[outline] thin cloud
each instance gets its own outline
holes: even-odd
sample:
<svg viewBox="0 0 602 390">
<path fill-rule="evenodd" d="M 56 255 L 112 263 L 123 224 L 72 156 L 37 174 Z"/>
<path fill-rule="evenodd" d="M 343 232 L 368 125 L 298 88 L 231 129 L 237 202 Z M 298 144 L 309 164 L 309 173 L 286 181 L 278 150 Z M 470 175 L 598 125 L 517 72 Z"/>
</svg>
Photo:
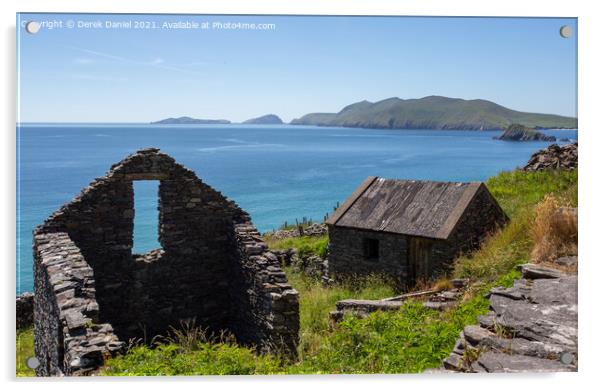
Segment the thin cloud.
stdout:
<svg viewBox="0 0 602 390">
<path fill-rule="evenodd" d="M 165 63 L 165 60 L 159 57 L 155 58 L 150 61 L 142 61 L 115 55 L 108 53 L 77 47 L 69 46 L 69 48 L 91 55 L 111 60 L 115 62 L 140 66 L 144 66 L 173 71 L 188 74 L 199 75 L 200 73 L 188 69 L 184 69 L 177 66 L 172 66 Z"/>
<path fill-rule="evenodd" d="M 96 61 L 90 58 L 75 58 L 74 61 L 77 64 L 85 65 L 95 63 Z"/>
<path fill-rule="evenodd" d="M 126 81 L 126 80 L 122 78 L 118 78 L 88 74 L 81 73 L 78 73 L 74 74 L 70 74 L 70 76 L 74 79 L 78 80 L 93 81 L 105 81 L 122 82 Z"/>
</svg>

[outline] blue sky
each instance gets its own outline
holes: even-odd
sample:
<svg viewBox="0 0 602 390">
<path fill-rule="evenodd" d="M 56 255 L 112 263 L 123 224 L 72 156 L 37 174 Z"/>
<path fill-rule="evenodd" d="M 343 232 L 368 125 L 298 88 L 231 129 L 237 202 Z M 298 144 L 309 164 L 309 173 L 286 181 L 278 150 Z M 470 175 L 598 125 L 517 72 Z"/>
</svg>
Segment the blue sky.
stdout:
<svg viewBox="0 0 602 390">
<path fill-rule="evenodd" d="M 337 112 L 345 105 L 362 100 L 376 101 L 394 96 L 402 98 L 418 98 L 431 95 L 490 100 L 516 110 L 576 116 L 576 19 L 488 18 L 233 16 L 146 15 L 20 14 L 17 21 L 62 21 L 64 27 L 70 21 L 100 21 L 104 27 L 107 21 L 155 21 L 155 29 L 43 28 L 35 35 L 18 28 L 20 120 L 24 122 L 147 122 L 173 116 L 182 116 L 239 121 L 269 113 L 277 114 L 287 121 L 310 112 Z M 164 21 L 274 23 L 275 30 L 173 29 L 162 28 Z M 565 40 L 558 33 L 562 25 L 572 25 L 574 36 Z"/>
</svg>

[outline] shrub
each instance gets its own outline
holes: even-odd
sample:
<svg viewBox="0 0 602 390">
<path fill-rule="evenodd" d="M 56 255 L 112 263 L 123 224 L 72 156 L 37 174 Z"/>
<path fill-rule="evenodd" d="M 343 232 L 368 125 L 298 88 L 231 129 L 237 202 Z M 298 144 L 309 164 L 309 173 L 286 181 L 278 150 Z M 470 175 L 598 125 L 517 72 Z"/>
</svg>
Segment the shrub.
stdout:
<svg viewBox="0 0 602 390">
<path fill-rule="evenodd" d="M 576 214 L 565 208 L 560 208 L 560 202 L 553 196 L 549 194 L 538 206 L 535 211 L 535 217 L 531 227 L 530 232 L 534 245 L 531 254 L 532 261 L 537 262 L 550 262 L 561 256 L 572 255 L 577 254 L 578 235 Z"/>
</svg>

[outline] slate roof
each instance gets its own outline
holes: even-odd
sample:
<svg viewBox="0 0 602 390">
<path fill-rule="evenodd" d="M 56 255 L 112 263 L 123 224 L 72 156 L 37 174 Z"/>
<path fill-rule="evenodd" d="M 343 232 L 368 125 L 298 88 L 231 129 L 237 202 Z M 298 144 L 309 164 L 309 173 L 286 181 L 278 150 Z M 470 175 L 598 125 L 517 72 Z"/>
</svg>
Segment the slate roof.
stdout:
<svg viewBox="0 0 602 390">
<path fill-rule="evenodd" d="M 368 177 L 354 192 L 333 214 L 326 222 L 328 225 L 440 239 L 447 239 L 457 224 L 465 210 L 480 188 L 486 188 L 482 182 L 466 183 L 387 179 L 376 177 Z"/>
</svg>

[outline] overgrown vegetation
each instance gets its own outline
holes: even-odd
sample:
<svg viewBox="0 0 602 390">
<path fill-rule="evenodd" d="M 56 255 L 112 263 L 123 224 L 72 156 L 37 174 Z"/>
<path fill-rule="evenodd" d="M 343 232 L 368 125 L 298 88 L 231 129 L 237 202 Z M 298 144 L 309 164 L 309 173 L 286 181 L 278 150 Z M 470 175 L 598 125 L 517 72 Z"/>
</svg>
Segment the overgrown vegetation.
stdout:
<svg viewBox="0 0 602 390">
<path fill-rule="evenodd" d="M 303 236 L 299 237 L 292 237 L 280 240 L 274 240 L 267 237 L 266 241 L 271 249 L 281 250 L 291 248 L 297 249 L 299 256 L 304 257 L 314 255 L 324 257 L 326 254 L 328 246 L 328 236 L 323 236 L 319 237 L 313 236 Z"/>
<path fill-rule="evenodd" d="M 300 292 L 301 338 L 298 361 L 293 363 L 273 355 L 257 356 L 252 349 L 236 346 L 231 339 L 208 340 L 184 337 L 184 341 L 174 339 L 153 349 L 143 346 L 135 347 L 124 356 L 110 360 L 104 373 L 108 375 L 167 375 L 295 373 L 392 373 L 416 372 L 439 366 L 442 359 L 450 353 L 461 329 L 466 325 L 475 323 L 478 316 L 488 311 L 489 301 L 482 296 L 494 285 L 509 286 L 521 275 L 514 267 L 529 260 L 537 235 L 532 230 L 538 222 L 536 207 L 547 195 L 552 194 L 558 205 L 577 206 L 577 171 L 522 172 L 514 171 L 502 173 L 486 182 L 489 188 L 511 220 L 508 226 L 489 237 L 478 251 L 458 259 L 452 276 L 469 278 L 474 282 L 479 281 L 465 295 L 462 304 L 443 312 L 426 309 L 418 301 L 408 301 L 398 312 L 375 312 L 363 320 L 348 315 L 336 326 L 329 325 L 328 314 L 338 300 L 349 298 L 379 299 L 394 294 L 394 289 L 383 279 L 375 276 L 333 286 L 327 286 L 297 273 L 291 268 L 285 269 L 290 282 Z M 270 247 L 276 249 L 297 248 L 302 255 L 316 254 L 322 255 L 326 252 L 327 238 L 301 237 L 269 242 Z"/>
<path fill-rule="evenodd" d="M 16 339 L 16 376 L 34 376 L 35 374 L 33 370 L 26 366 L 26 362 L 28 358 L 34 356 L 33 327 L 17 330 Z"/>
<path fill-rule="evenodd" d="M 534 244 L 531 257 L 534 262 L 545 263 L 551 262 L 558 257 L 577 254 L 578 240 L 577 216 L 565 208 L 561 208 L 558 200 L 552 195 L 547 195 L 544 200 L 535 208 L 535 218 L 530 230 L 532 240 Z"/>
<path fill-rule="evenodd" d="M 553 195 L 556 200 L 556 206 L 566 206 L 573 207 L 577 205 L 577 171 L 539 171 L 533 172 L 514 171 L 502 173 L 488 180 L 486 185 L 510 218 L 509 224 L 504 228 L 488 238 L 479 250 L 465 256 L 460 257 L 456 262 L 453 276 L 467 278 L 472 280 L 491 281 L 507 273 L 517 265 L 529 261 L 533 244 L 531 230 L 536 214 L 535 209 L 537 204 L 543 201 L 545 197 Z"/>
<path fill-rule="evenodd" d="M 314 354 L 320 347 L 331 331 L 329 324 L 329 312 L 334 309 L 337 301 L 350 298 L 379 299 L 394 295 L 395 291 L 391 283 L 377 275 L 361 278 L 342 284 L 327 287 L 318 281 L 295 271 L 291 268 L 285 268 L 290 283 L 299 291 L 300 303 L 300 344 L 298 349 L 300 359 L 304 360 Z"/>
<path fill-rule="evenodd" d="M 129 376 L 164 375 L 242 375 L 275 373 L 283 369 L 283 361 L 280 357 L 272 355 L 258 355 L 253 349 L 239 347 L 232 336 L 224 335 L 217 337 L 208 337 L 206 332 L 197 327 L 184 325 L 183 329 L 172 329 L 170 338 L 155 341 L 152 348 L 145 345 L 132 346 L 124 356 L 109 360 L 100 373 L 104 375 Z"/>
</svg>

